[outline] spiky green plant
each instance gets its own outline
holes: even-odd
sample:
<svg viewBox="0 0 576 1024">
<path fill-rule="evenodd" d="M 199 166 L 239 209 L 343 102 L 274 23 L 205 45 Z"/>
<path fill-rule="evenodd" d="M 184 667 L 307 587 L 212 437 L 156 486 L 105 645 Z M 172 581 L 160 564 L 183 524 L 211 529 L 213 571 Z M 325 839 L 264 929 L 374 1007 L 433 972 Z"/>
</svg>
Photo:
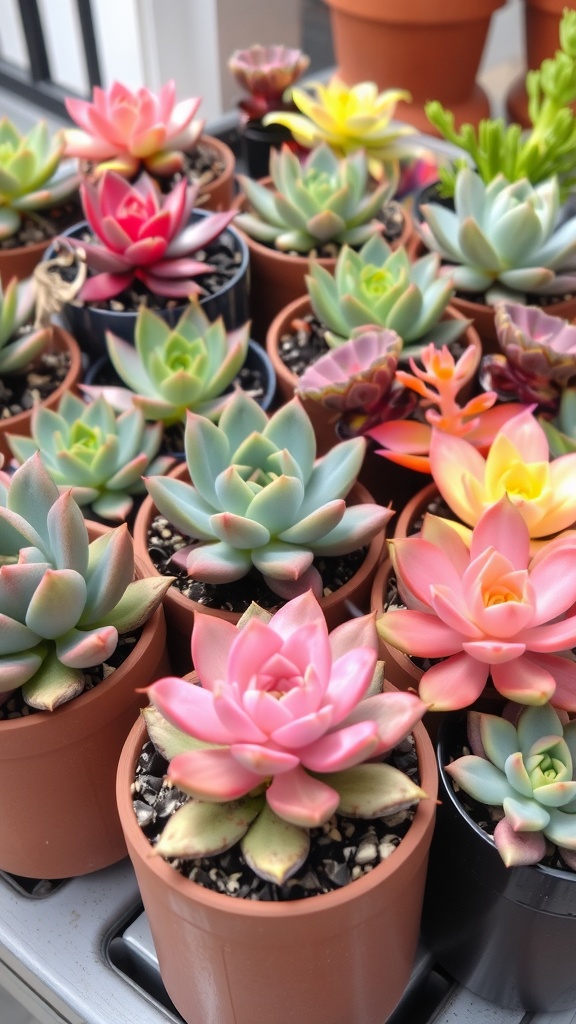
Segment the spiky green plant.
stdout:
<svg viewBox="0 0 576 1024">
<path fill-rule="evenodd" d="M 55 177 L 64 154 L 65 146 L 63 131 L 57 132 L 51 140 L 45 121 L 38 122 L 27 135 L 21 133 L 8 118 L 0 119 L 0 240 L 10 238 L 19 230 L 23 216 L 36 216 L 37 211 L 55 206 L 69 198 L 78 186 L 81 177 L 75 172 Z"/>
</svg>

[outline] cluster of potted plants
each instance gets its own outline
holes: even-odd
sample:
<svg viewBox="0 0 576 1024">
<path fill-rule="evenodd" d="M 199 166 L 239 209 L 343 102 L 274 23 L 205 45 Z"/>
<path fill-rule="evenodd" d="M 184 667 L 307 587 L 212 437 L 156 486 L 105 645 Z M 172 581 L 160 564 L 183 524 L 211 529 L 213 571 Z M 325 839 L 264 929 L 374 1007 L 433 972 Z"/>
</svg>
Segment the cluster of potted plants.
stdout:
<svg viewBox="0 0 576 1024">
<path fill-rule="evenodd" d="M 85 220 L 55 237 L 35 275 L 35 314 L 28 289 L 6 282 L 0 307 L 0 375 L 7 380 L 26 368 L 39 377 L 38 354 L 64 338 L 80 342 L 86 379 L 65 382 L 52 400 L 0 421 L 5 468 L 0 475 L 0 686 L 1 870 L 55 878 L 97 870 L 130 852 L 168 993 L 185 1020 L 379 1023 L 392 1013 L 408 983 L 420 930 L 448 972 L 502 1005 L 555 1010 L 576 1005 L 570 958 L 576 862 L 576 658 L 576 491 L 576 327 L 567 322 L 576 284 L 576 220 L 562 209 L 572 187 L 572 12 L 566 13 L 560 53 L 533 83 L 532 130 L 526 139 L 496 123 L 459 129 L 439 104 L 427 111 L 439 130 L 469 154 L 474 165 L 445 167 L 440 185 L 415 222 L 395 196 L 411 133 L 390 123 L 401 92 L 335 79 L 286 92 L 306 66 L 300 54 L 278 47 L 233 55 L 233 70 L 258 101 L 245 105 L 249 118 L 288 129 L 295 144 L 271 151 L 268 179 L 239 175 L 237 198 L 212 191 L 213 213 L 198 205 L 211 189 L 204 170 L 212 144 L 195 120 L 198 100 L 176 103 L 172 82 L 156 94 L 119 85 L 68 105 L 76 125 L 59 140 L 62 152 L 81 161 L 75 179 Z M 449 878 L 471 893 L 465 936 L 438 904 Z M 469 878 L 467 843 L 478 844 L 483 877 Z M 535 928 L 543 929 L 535 945 L 555 970 L 534 966 L 529 947 Z M 279 377 L 279 389 L 261 382 L 266 348 Z M 499 941 L 488 942 L 481 909 L 489 900 Z M 32 209 L 18 193 L 6 225 Z M 38 135 L 34 150 L 53 174 L 46 141 Z M 536 895 L 544 885 L 553 911 L 542 915 Z M 50 316 L 59 307 L 69 330 L 54 326 Z M 440 772 L 441 802 L 429 866 Z M 31 163 L 19 152 L 10 174 Z M 513 910 L 499 918 L 502 891 Z M 386 560 L 385 531 L 396 523 Z M 485 970 L 485 945 L 496 963 Z"/>
</svg>

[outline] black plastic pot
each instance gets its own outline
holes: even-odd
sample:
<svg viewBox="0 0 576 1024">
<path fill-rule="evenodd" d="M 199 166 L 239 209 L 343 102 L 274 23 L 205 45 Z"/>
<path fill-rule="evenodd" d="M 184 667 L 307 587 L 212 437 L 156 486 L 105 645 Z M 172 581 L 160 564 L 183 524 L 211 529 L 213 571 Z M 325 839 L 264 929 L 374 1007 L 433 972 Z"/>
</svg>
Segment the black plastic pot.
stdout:
<svg viewBox="0 0 576 1024">
<path fill-rule="evenodd" d="M 454 202 L 453 197 L 441 197 L 440 190 L 441 185 L 440 181 L 436 181 L 424 186 L 415 193 L 414 198 L 413 212 L 415 220 L 422 224 L 424 219 L 421 211 L 421 207 L 426 204 L 432 203 L 442 206 L 447 209 L 454 211 Z"/>
<path fill-rule="evenodd" d="M 249 120 L 242 129 L 242 134 L 244 145 L 244 155 L 250 177 L 258 179 L 269 176 L 270 149 L 279 149 L 283 143 L 293 139 L 290 130 L 283 125 L 273 124 L 264 127 L 261 122 L 256 120 Z"/>
<path fill-rule="evenodd" d="M 124 340 L 133 342 L 136 311 L 115 311 L 70 303 L 62 308 L 62 317 L 68 330 L 75 337 L 83 351 L 93 360 L 106 353 L 105 335 L 108 330 Z M 200 300 L 201 306 L 210 320 L 214 320 L 221 314 L 228 329 L 233 330 L 249 319 L 248 302 L 248 278 L 249 256 L 247 245 L 232 225 L 221 232 L 224 237 L 229 236 L 233 243 L 234 251 L 240 254 L 237 272 L 221 290 Z M 182 313 L 185 303 L 157 312 L 174 327 Z M 81 237 L 88 227 L 87 221 L 82 221 L 62 233 L 63 237 Z M 210 216 L 212 211 L 196 209 L 191 212 L 191 221 Z M 56 253 L 51 245 L 46 251 L 44 259 L 53 259 Z"/>
<path fill-rule="evenodd" d="M 459 803 L 451 782 L 444 769 L 455 749 L 455 736 L 462 722 L 461 715 L 447 715 L 440 729 L 437 751 L 439 763 L 440 786 L 436 828 L 431 850 L 422 924 L 423 939 L 440 965 L 462 984 L 478 995 L 501 1006 L 535 1012 L 554 1012 L 576 1007 L 576 975 L 574 953 L 576 946 L 576 873 L 539 866 L 506 868 L 491 839 L 468 815 Z"/>
</svg>

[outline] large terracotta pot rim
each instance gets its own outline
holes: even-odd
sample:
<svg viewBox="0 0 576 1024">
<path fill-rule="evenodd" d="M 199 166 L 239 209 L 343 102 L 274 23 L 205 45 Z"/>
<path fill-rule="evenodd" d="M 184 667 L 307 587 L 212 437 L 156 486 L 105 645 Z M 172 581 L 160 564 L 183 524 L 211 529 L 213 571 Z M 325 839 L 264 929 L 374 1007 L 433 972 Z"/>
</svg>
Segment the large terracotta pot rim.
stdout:
<svg viewBox="0 0 576 1024">
<path fill-rule="evenodd" d="M 418 804 L 412 824 L 394 853 L 370 872 L 341 889 L 312 898 L 278 903 L 238 899 L 206 889 L 184 877 L 160 857 L 151 855 L 152 848 L 138 824 L 133 810 L 129 786 L 125 785 L 124 773 L 128 771 L 132 782 L 135 776 L 136 762 L 146 738 L 144 719 L 140 717 L 133 727 L 122 752 L 117 777 L 117 796 L 120 814 L 128 839 L 139 852 L 140 856 L 147 858 L 150 869 L 175 895 L 190 898 L 212 910 L 243 917 L 262 919 L 277 918 L 299 918 L 346 904 L 365 894 L 395 874 L 406 862 L 423 841 L 434 820 L 438 782 L 435 755 L 430 741 L 422 724 L 418 723 L 413 730 L 420 774 L 420 784 L 427 794 L 427 798 Z"/>
<path fill-rule="evenodd" d="M 472 21 L 483 21 L 491 16 L 493 12 L 504 4 L 505 0 L 453 0 L 400 0 L 387 0 L 383 3 L 379 0 L 325 0 L 328 6 L 340 12 L 373 21 L 423 25 L 448 24 Z"/>
</svg>

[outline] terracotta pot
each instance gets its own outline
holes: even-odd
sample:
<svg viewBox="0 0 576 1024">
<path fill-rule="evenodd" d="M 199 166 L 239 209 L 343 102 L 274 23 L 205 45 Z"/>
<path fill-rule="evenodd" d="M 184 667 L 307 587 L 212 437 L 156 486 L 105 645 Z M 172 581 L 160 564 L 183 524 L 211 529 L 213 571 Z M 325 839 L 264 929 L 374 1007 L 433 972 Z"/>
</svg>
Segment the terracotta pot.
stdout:
<svg viewBox="0 0 576 1024">
<path fill-rule="evenodd" d="M 553 56 L 560 47 L 559 38 L 559 25 L 564 8 L 575 9 L 574 0 L 525 0 L 523 5 L 527 69 L 538 69 L 544 60 Z M 528 114 L 528 104 L 525 86 L 525 71 L 513 85 L 506 99 L 506 106 L 509 119 L 519 123 L 524 127 L 530 127 L 531 123 Z M 575 103 L 572 108 L 576 109 Z"/>
<path fill-rule="evenodd" d="M 173 585 L 163 599 L 169 632 L 169 649 L 174 669 L 184 675 L 192 667 L 190 647 L 194 613 L 198 609 L 236 623 L 240 617 L 240 613 L 202 606 L 185 596 Z M 360 568 L 348 582 L 328 596 L 320 598 L 320 602 L 330 629 L 349 618 L 348 604 L 367 610 L 372 582 L 381 558 L 384 545 L 384 534 L 378 534 L 370 543 L 366 557 Z M 147 495 L 139 509 L 134 526 L 134 541 L 135 551 L 145 568 L 146 575 L 159 575 L 148 552 L 148 530 L 158 511 L 151 498 Z M 353 504 L 371 502 L 373 498 L 360 484 L 356 484 L 350 493 L 349 500 Z M 180 463 L 169 475 L 189 482 L 190 478 L 186 463 Z"/>
<path fill-rule="evenodd" d="M 299 298 L 307 291 L 305 277 L 308 272 L 310 257 L 306 255 L 292 255 L 281 252 L 254 239 L 237 227 L 236 229 L 247 245 L 250 256 L 250 315 L 252 322 L 252 336 L 264 345 L 268 329 L 272 321 L 285 306 Z M 393 250 L 402 245 L 408 247 L 413 236 L 413 225 L 411 215 L 404 209 L 405 218 L 403 233 L 392 245 Z M 314 261 L 330 272 L 334 272 L 337 257 L 323 258 L 314 257 Z M 241 192 L 232 204 L 240 210 L 246 210 L 246 197 Z M 265 178 L 262 184 L 271 185 L 271 179 Z"/>
<path fill-rule="evenodd" d="M 163 611 L 160 607 L 146 624 L 136 646 L 121 666 L 94 688 L 53 711 L 0 722 L 0 814 L 3 824 L 0 833 L 0 869 L 31 878 L 62 878 L 83 875 L 111 865 L 126 855 L 126 849 L 115 804 L 114 791 L 116 765 L 122 746 L 140 707 L 147 703 L 145 695 L 137 690 L 170 671 L 166 650 L 166 633 Z M 91 538 L 105 532 L 104 528 L 88 523 Z"/>
<path fill-rule="evenodd" d="M 204 209 L 215 211 L 227 210 L 231 208 L 234 192 L 235 155 L 228 145 L 218 138 L 208 135 L 202 135 L 200 141 L 217 154 L 223 165 L 223 170 L 215 179 L 204 186 L 199 198 L 199 205 Z"/>
<path fill-rule="evenodd" d="M 127 842 L 153 936 L 164 984 L 177 1008 L 187 1022 L 212 1021 L 222 1024 L 293 1024 L 334 1024 L 338 1022 L 380 1024 L 393 1011 L 408 981 L 416 948 L 428 850 L 433 830 L 437 779 L 430 741 L 419 723 L 414 730 L 421 782 L 429 798 L 418 805 L 413 824 L 395 852 L 371 872 L 340 890 L 307 899 L 280 903 L 242 900 L 208 890 L 183 877 L 160 858 L 150 856 L 150 845 L 136 822 L 129 788 L 135 777 L 135 765 L 145 738 L 144 724 L 136 723 L 123 750 L 118 771 L 117 798 Z"/>
<path fill-rule="evenodd" d="M 380 89 L 404 88 L 412 95 L 412 102 L 398 104 L 396 116 L 430 135 L 435 131 L 424 114 L 423 106 L 431 99 L 439 100 L 454 113 L 457 125 L 467 120 L 474 123 L 490 114 L 488 99 L 475 81 L 492 15 L 504 0 L 399 0 L 326 0 L 329 7 L 338 74 L 349 84 L 370 80 L 375 81 Z"/>
<path fill-rule="evenodd" d="M 47 239 L 26 246 L 22 246 L 11 249 L 0 249 L 0 280 L 3 290 L 7 287 L 11 278 L 15 277 L 19 280 L 23 280 L 31 276 L 35 267 L 41 260 L 51 240 Z"/>
<path fill-rule="evenodd" d="M 82 359 L 80 349 L 73 336 L 61 327 L 53 325 L 52 330 L 52 338 L 45 351 L 50 352 L 59 352 L 68 351 L 70 358 L 70 366 L 66 377 L 55 391 L 41 403 L 44 408 L 55 409 L 66 391 L 76 393 L 78 384 L 82 377 Z M 8 462 L 12 454 L 7 439 L 7 434 L 17 434 L 29 437 L 31 433 L 31 424 L 32 408 L 9 418 L 0 419 L 0 452 Z"/>
</svg>

